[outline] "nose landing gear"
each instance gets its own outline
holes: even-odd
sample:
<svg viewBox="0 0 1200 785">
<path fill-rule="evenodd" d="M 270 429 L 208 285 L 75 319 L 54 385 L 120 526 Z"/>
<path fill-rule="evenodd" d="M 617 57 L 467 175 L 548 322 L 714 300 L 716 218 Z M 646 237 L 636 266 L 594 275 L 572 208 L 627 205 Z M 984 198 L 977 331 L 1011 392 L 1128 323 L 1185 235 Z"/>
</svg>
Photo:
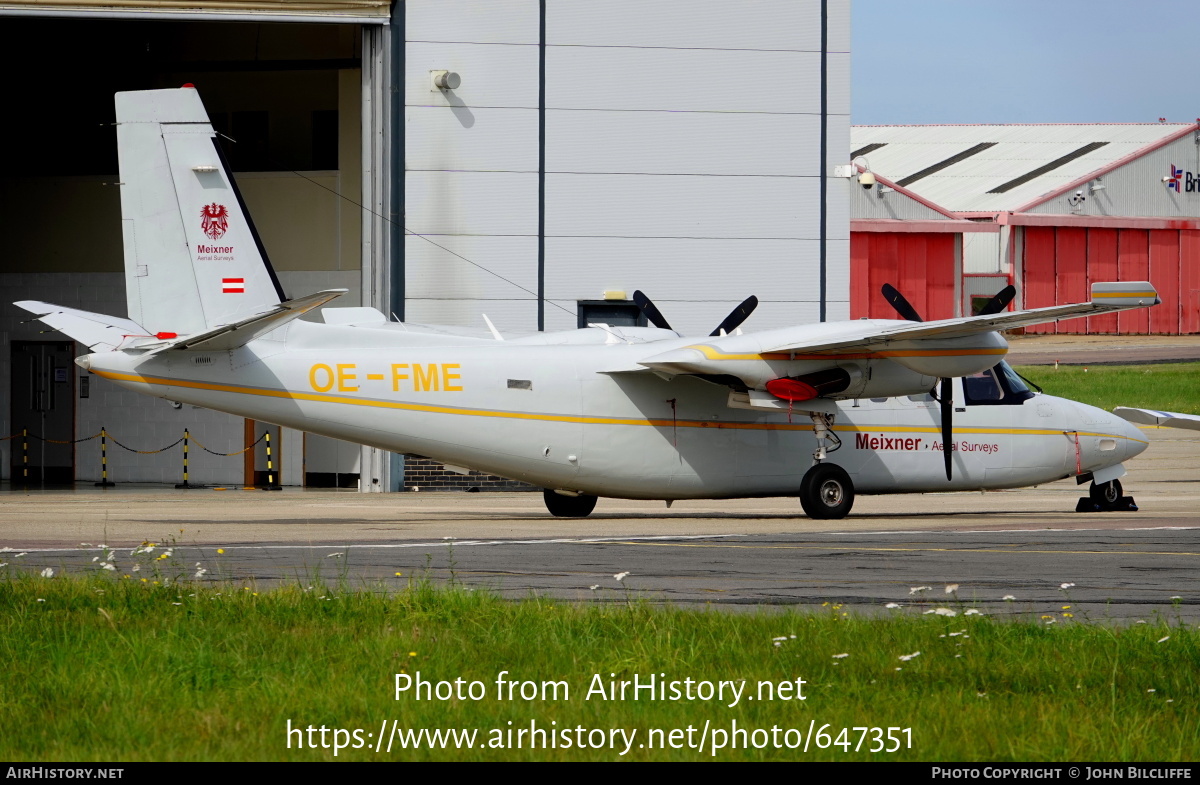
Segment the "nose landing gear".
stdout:
<svg viewBox="0 0 1200 785">
<path fill-rule="evenodd" d="M 1089 488 L 1089 497 L 1080 497 L 1076 508 L 1077 512 L 1126 511 L 1136 511 L 1138 508 L 1133 498 L 1123 495 L 1123 489 L 1119 480 L 1114 479 L 1108 482 L 1099 484 L 1092 482 Z"/>
</svg>

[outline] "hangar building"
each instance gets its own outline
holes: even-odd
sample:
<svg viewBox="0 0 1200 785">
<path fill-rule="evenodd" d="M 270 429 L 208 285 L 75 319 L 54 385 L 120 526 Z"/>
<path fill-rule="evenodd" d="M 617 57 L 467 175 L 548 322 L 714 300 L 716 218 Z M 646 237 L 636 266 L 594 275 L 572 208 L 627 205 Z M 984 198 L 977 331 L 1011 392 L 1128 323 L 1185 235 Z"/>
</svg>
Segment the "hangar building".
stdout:
<svg viewBox="0 0 1200 785">
<path fill-rule="evenodd" d="M 18 481 L 99 481 L 98 433 L 105 428 L 110 478 L 119 482 L 179 482 L 180 448 L 149 454 L 191 432 L 190 482 L 239 484 L 261 481 L 266 468 L 264 446 L 236 454 L 265 433 L 262 424 L 125 392 L 74 367 L 71 358 L 84 352 L 9 304 L 29 298 L 112 315 L 126 315 L 112 93 L 195 84 L 209 111 L 281 283 L 290 298 L 337 286 L 352 290 L 334 306 L 368 305 L 407 321 L 483 326 L 483 312 L 503 331 L 566 330 L 590 321 L 637 320 L 632 290 L 644 289 L 680 329 L 705 333 L 750 293 L 763 301 L 751 324 L 758 329 L 849 316 L 849 180 L 832 176 L 849 152 L 849 4 L 817 0 L 758 0 L 750 5 L 714 0 L 221 0 L 0 0 L 6 44 L 0 51 L 6 74 L 10 138 L 20 138 L 0 179 L 6 238 L 0 285 L 0 436 L 29 433 L 0 443 L 0 476 Z M 404 460 L 380 451 L 270 427 L 283 483 L 394 490 L 404 486 Z"/>
<path fill-rule="evenodd" d="M 1164 302 L 1155 308 L 1039 326 L 1029 332 L 1186 334 L 1200 332 L 1200 123 L 1162 123 L 1145 124 L 858 126 L 852 129 L 852 154 L 859 170 L 871 170 L 879 182 L 869 189 L 852 188 L 851 316 L 895 317 L 878 291 L 883 282 L 894 283 L 928 319 L 962 315 L 1010 282 L 1019 290 L 1014 306 L 1029 308 L 1087 300 L 1091 281 L 1151 280 Z"/>
</svg>

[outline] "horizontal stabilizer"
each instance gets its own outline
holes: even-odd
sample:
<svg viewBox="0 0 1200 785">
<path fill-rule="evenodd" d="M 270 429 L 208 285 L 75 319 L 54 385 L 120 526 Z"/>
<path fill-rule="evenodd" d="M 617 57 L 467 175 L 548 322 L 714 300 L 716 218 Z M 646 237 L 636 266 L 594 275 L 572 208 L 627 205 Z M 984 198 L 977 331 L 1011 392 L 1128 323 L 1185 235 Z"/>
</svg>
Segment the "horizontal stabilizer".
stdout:
<svg viewBox="0 0 1200 785">
<path fill-rule="evenodd" d="M 1196 430 L 1200 430 L 1200 416 L 1180 413 L 1122 407 L 1115 407 L 1113 413 L 1126 420 L 1138 424 L 1151 425 Z"/>
<path fill-rule="evenodd" d="M 223 351 L 237 348 L 285 324 L 347 292 L 347 289 L 332 289 L 280 303 L 274 310 L 199 334 L 186 336 L 163 347 L 173 350 L 211 351 Z"/>
<path fill-rule="evenodd" d="M 148 337 L 145 329 L 131 320 L 74 309 L 37 301 L 21 301 L 13 304 L 35 314 L 39 320 L 89 348 L 91 352 L 115 350 L 131 337 Z"/>
</svg>

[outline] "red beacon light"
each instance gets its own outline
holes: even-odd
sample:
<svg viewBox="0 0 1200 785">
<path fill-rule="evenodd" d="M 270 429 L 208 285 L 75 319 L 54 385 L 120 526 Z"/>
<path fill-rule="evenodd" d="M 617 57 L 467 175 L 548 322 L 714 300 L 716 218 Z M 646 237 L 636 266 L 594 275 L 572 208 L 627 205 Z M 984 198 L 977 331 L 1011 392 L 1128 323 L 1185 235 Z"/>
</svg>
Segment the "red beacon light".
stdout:
<svg viewBox="0 0 1200 785">
<path fill-rule="evenodd" d="M 159 332 L 155 334 L 155 338 L 162 340 L 171 340 L 178 338 L 177 333 L 173 332 Z"/>
<path fill-rule="evenodd" d="M 767 382 L 765 386 L 767 391 L 777 398 L 790 402 L 809 400 L 818 397 L 818 392 L 815 387 L 805 382 L 796 379 L 786 378 L 779 378 Z"/>
</svg>

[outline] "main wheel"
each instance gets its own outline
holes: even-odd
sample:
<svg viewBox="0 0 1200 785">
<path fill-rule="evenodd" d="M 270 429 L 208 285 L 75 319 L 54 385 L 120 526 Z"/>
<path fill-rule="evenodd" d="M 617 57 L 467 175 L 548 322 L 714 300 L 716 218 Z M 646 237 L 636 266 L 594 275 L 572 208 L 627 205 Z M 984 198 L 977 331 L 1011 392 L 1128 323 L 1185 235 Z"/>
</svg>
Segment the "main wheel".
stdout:
<svg viewBox="0 0 1200 785">
<path fill-rule="evenodd" d="M 800 495 L 801 504 L 806 514 L 812 519 L 840 519 L 846 517 L 852 508 L 854 497 L 853 483 L 845 470 L 835 464 L 821 463 L 813 466 L 807 471 L 801 482 Z"/>
<path fill-rule="evenodd" d="M 1111 508 L 1116 505 L 1123 493 L 1123 489 L 1119 480 L 1115 479 L 1107 483 L 1099 484 L 1093 482 L 1089 489 L 1089 495 L 1092 501 L 1104 508 Z"/>
<path fill-rule="evenodd" d="M 547 488 L 544 492 L 544 501 L 548 511 L 555 517 L 576 517 L 580 518 L 588 516 L 593 510 L 597 502 L 596 496 L 582 494 L 577 496 L 565 496 Z"/>
</svg>

